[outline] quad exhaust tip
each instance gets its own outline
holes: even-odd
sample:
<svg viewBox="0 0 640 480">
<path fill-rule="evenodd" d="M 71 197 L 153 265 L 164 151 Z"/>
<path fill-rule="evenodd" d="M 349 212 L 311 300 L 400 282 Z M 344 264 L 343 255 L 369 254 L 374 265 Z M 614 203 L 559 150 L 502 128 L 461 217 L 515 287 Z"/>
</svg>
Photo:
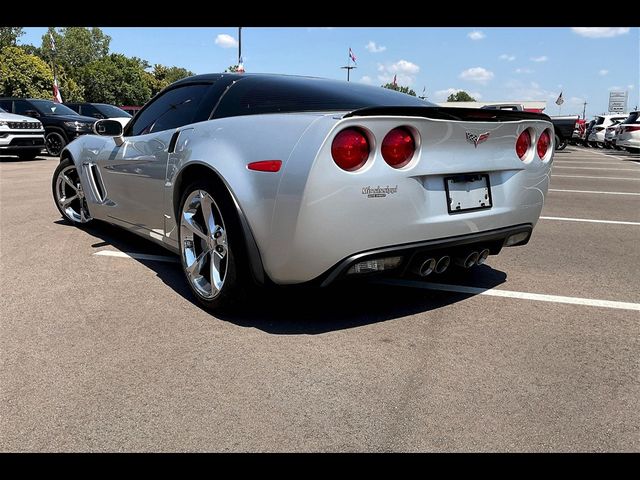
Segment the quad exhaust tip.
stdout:
<svg viewBox="0 0 640 480">
<path fill-rule="evenodd" d="M 437 274 L 441 274 L 447 270 L 450 264 L 451 260 L 449 256 L 445 255 L 440 258 L 437 262 L 434 269 Z"/>
<path fill-rule="evenodd" d="M 488 257 L 490 252 L 489 249 L 483 249 L 480 253 L 478 258 L 476 262 L 477 265 L 483 265 L 486 261 Z"/>
<path fill-rule="evenodd" d="M 464 256 L 456 257 L 455 261 L 456 265 L 461 266 L 465 268 L 470 268 L 474 266 L 479 259 L 480 255 L 477 251 L 473 251 Z"/>
<path fill-rule="evenodd" d="M 420 277 L 425 277 L 431 274 L 435 270 L 436 266 L 436 260 L 433 258 L 429 258 L 425 260 L 420 264 L 419 264 L 416 272 Z"/>
</svg>

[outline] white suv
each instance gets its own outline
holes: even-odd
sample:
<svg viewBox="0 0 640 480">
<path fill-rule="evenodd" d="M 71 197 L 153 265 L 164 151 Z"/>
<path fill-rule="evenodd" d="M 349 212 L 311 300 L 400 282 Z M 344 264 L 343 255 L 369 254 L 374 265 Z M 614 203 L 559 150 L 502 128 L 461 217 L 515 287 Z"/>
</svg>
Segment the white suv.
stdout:
<svg viewBox="0 0 640 480">
<path fill-rule="evenodd" d="M 623 148 L 632 153 L 640 153 L 640 111 L 633 111 L 619 126 L 619 132 L 616 138 L 616 146 Z"/>
<path fill-rule="evenodd" d="M 23 160 L 30 160 L 35 158 L 41 151 L 45 144 L 44 139 L 44 129 L 40 121 L 29 117 L 7 113 L 6 111 L 0 108 L 0 155 L 16 155 Z"/>
<path fill-rule="evenodd" d="M 603 147 L 605 143 L 606 128 L 610 126 L 615 122 L 620 122 L 627 118 L 627 114 L 610 114 L 606 115 L 600 115 L 596 116 L 596 122 L 594 125 L 588 138 L 588 142 L 593 146 Z"/>
</svg>

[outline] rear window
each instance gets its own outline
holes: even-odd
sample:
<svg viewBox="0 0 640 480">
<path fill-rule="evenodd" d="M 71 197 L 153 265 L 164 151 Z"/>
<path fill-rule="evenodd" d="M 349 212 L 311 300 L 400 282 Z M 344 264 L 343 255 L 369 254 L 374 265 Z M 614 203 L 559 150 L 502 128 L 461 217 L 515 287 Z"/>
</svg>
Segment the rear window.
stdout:
<svg viewBox="0 0 640 480">
<path fill-rule="evenodd" d="M 625 124 L 640 123 L 640 112 L 633 112 L 621 123 Z"/>
<path fill-rule="evenodd" d="M 244 115 L 286 112 L 325 111 L 349 111 L 361 108 L 380 106 L 435 106 L 435 105 L 410 95 L 379 87 L 369 86 L 354 82 L 344 82 L 332 80 L 300 77 L 254 77 L 248 76 L 237 81 L 222 98 L 214 113 L 215 118 Z"/>
<path fill-rule="evenodd" d="M 597 119 L 595 125 L 602 125 L 600 124 L 604 123 L 604 117 L 597 117 Z"/>
</svg>

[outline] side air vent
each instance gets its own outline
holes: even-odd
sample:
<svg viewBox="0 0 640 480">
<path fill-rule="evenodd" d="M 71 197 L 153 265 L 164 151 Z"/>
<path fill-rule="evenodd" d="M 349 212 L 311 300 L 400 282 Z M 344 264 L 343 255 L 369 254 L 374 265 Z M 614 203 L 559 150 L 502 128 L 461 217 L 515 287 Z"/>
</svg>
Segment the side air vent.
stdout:
<svg viewBox="0 0 640 480">
<path fill-rule="evenodd" d="M 106 197 L 105 191 L 98 168 L 94 163 L 89 166 L 89 170 L 91 182 L 97 197 L 102 203 Z"/>
</svg>

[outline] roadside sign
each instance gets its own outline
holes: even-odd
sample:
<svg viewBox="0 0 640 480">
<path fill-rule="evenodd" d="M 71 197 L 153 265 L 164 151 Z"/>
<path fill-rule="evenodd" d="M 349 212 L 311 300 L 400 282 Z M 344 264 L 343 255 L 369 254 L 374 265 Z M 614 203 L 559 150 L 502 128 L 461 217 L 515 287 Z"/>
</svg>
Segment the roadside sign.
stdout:
<svg viewBox="0 0 640 480">
<path fill-rule="evenodd" d="M 609 98 L 609 112 L 616 113 L 623 113 L 627 111 L 627 91 L 611 91 Z"/>
</svg>

